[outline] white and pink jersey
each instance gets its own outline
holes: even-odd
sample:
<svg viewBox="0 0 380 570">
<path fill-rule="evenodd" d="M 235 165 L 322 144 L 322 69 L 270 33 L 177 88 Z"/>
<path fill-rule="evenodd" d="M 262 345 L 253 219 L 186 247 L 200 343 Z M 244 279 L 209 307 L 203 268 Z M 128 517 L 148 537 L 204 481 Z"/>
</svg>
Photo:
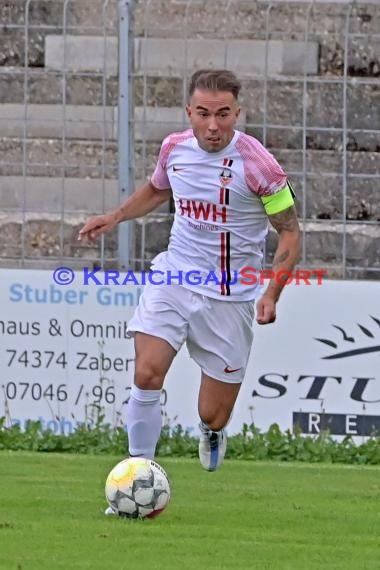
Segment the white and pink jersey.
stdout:
<svg viewBox="0 0 380 570">
<path fill-rule="evenodd" d="M 183 132 L 170 134 L 163 142 L 156 167 L 151 179 L 152 184 L 158 189 L 172 189 L 175 206 L 175 216 L 167 252 L 159 256 L 153 268 L 171 272 L 172 276 L 181 273 L 183 286 L 206 296 L 228 301 L 247 301 L 257 297 L 258 286 L 241 284 L 241 271 L 247 267 L 256 268 L 257 272 L 261 269 L 264 241 L 268 231 L 268 219 L 260 197 L 274 194 L 284 188 L 288 178 L 274 157 L 252 136 L 236 131 L 229 145 L 219 152 L 210 153 L 201 149 L 191 129 Z"/>
</svg>

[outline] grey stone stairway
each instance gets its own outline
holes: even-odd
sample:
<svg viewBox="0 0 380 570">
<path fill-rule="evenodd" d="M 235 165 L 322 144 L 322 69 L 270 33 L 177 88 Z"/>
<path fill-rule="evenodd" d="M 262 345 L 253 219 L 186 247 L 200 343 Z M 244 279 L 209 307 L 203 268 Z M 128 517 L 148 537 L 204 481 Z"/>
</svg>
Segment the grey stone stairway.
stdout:
<svg viewBox="0 0 380 570">
<path fill-rule="evenodd" d="M 350 7 L 347 2 L 317 3 L 294 3 L 236 2 L 155 0 L 135 4 L 135 162 L 136 184 L 151 174 L 162 137 L 187 125 L 183 110 L 186 79 L 199 66 L 232 67 L 243 80 L 242 101 L 244 112 L 238 127 L 264 141 L 289 173 L 297 192 L 306 245 L 305 265 L 314 266 L 329 265 L 338 277 L 342 265 L 364 268 L 351 275 L 371 277 L 368 267 L 379 267 L 380 217 L 379 185 L 380 73 L 379 7 L 371 2 L 358 2 Z M 25 0 L 0 1 L 0 25 L 4 26 L 0 39 L 0 264 L 4 266 L 44 267 L 57 265 L 57 259 L 68 259 L 79 267 L 100 258 L 102 250 L 77 244 L 76 232 L 89 214 L 111 209 L 118 203 L 117 102 L 117 1 L 110 0 L 103 14 L 104 1 L 75 0 L 68 3 L 64 40 L 62 2 L 31 2 L 29 17 L 28 69 L 25 76 Z M 148 259 L 167 244 L 172 214 L 163 207 L 159 212 L 136 224 L 136 255 L 145 267 Z M 117 263 L 117 240 L 115 234 L 105 237 L 103 254 L 110 265 Z M 344 57 L 346 22 L 350 30 L 347 61 Z M 269 259 L 275 245 L 271 237 L 268 248 Z"/>
</svg>

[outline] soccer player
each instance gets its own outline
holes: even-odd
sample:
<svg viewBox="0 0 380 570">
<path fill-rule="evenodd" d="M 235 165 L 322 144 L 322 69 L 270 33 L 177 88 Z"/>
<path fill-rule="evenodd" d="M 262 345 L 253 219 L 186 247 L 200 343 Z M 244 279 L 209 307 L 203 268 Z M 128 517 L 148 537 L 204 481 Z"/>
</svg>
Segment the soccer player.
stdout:
<svg viewBox="0 0 380 570">
<path fill-rule="evenodd" d="M 112 213 L 90 218 L 79 233 L 79 239 L 95 239 L 121 222 L 144 216 L 172 197 L 175 204 L 175 214 L 168 249 L 153 260 L 152 268 L 168 278 L 160 285 L 147 284 L 127 330 L 134 338 L 136 358 L 134 383 L 126 412 L 130 456 L 153 458 L 161 429 L 160 396 L 166 374 L 182 344 L 186 342 L 190 355 L 202 370 L 198 402 L 200 429 L 199 455 L 202 466 L 209 471 L 216 470 L 223 460 L 226 449 L 225 427 L 230 417 L 244 377 L 253 337 L 252 328 L 254 313 L 259 324 L 273 323 L 276 317 L 276 306 L 287 277 L 293 270 L 299 256 L 300 234 L 292 189 L 283 170 L 273 156 L 254 138 L 234 128 L 240 112 L 238 97 L 241 85 L 236 76 L 228 70 L 200 70 L 192 75 L 186 112 L 192 129 L 171 134 L 164 139 L 153 176 Z M 268 220 L 278 233 L 278 243 L 273 262 L 273 272 L 282 272 L 282 278 L 272 277 L 262 295 L 251 274 L 260 272 L 264 244 L 268 230 Z M 249 273 L 250 279 L 241 278 Z"/>
</svg>

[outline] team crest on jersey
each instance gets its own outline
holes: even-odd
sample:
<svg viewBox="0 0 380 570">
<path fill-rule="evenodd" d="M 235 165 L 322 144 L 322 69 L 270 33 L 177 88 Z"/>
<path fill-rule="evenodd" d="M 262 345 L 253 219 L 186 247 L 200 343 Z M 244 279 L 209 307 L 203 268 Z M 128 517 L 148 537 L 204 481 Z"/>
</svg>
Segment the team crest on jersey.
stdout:
<svg viewBox="0 0 380 570">
<path fill-rule="evenodd" d="M 220 181 L 222 186 L 226 186 L 231 182 L 232 178 L 232 171 L 228 168 L 223 168 L 223 169 L 219 176 Z"/>
</svg>

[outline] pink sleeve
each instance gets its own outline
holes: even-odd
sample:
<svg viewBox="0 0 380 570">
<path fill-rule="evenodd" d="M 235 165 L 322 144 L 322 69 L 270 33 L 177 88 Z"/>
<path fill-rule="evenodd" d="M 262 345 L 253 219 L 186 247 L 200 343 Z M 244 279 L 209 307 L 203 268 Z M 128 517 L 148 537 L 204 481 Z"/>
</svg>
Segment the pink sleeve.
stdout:
<svg viewBox="0 0 380 570">
<path fill-rule="evenodd" d="M 151 182 L 154 187 L 160 190 L 169 189 L 170 187 L 170 182 L 167 173 L 167 163 L 169 155 L 176 145 L 193 137 L 193 133 L 191 129 L 187 129 L 186 131 L 169 134 L 164 140 L 161 147 L 156 167 L 151 178 Z"/>
<path fill-rule="evenodd" d="M 151 182 L 154 187 L 158 189 L 162 190 L 170 188 L 170 184 L 167 173 L 166 166 L 167 160 L 171 150 L 173 146 L 170 142 L 170 135 L 163 141 L 160 151 L 157 163 L 155 169 L 151 178 Z"/>
<path fill-rule="evenodd" d="M 243 159 L 246 183 L 250 190 L 259 196 L 266 196 L 274 194 L 283 188 L 286 184 L 287 180 L 287 176 L 282 168 L 271 153 L 256 139 L 246 134 L 242 133 L 237 142 L 236 147 Z"/>
</svg>

